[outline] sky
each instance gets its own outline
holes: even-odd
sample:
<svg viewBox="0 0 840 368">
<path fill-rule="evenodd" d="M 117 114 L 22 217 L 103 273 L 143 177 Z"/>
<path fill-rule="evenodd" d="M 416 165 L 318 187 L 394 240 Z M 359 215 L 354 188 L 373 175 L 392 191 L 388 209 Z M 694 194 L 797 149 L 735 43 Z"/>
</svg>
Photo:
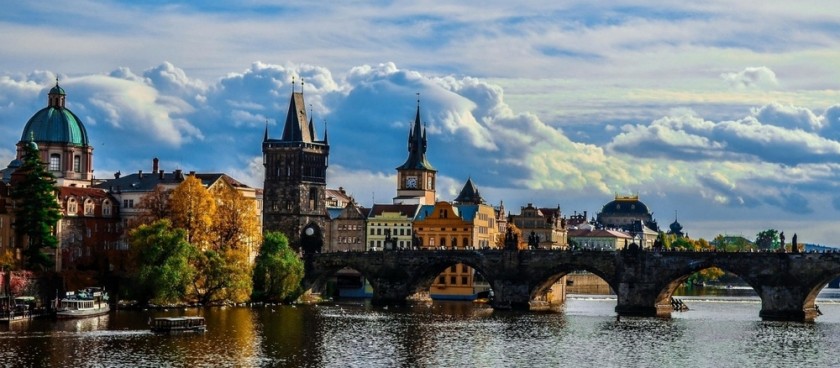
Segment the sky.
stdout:
<svg viewBox="0 0 840 368">
<path fill-rule="evenodd" d="M 407 137 L 418 103 L 428 134 L 428 158 L 438 171 L 438 199 L 452 200 L 470 177 L 488 202 L 518 215 L 521 206 L 558 207 L 567 215 L 587 211 L 591 217 L 617 195 L 638 195 L 664 229 L 677 218 L 691 237 L 711 239 L 718 234 L 754 236 L 772 227 L 806 242 L 840 246 L 840 13 L 826 1 L 702 2 L 664 1 L 482 1 L 480 5 L 425 1 L 253 1 L 76 1 L 71 6 L 43 2 L 5 1 L 0 22 L 0 166 L 12 161 L 26 121 L 47 103 L 47 93 L 57 79 L 67 93 L 67 107 L 83 120 L 94 148 L 95 175 L 99 178 L 151 169 L 152 158 L 158 157 L 164 170 L 223 172 L 254 187 L 262 187 L 261 141 L 267 124 L 271 138 L 280 138 L 292 89 L 302 90 L 320 136 L 328 130 L 331 155 L 327 186 L 346 189 L 360 204 L 389 203 L 396 194 L 396 168 L 407 158 Z"/>
</svg>

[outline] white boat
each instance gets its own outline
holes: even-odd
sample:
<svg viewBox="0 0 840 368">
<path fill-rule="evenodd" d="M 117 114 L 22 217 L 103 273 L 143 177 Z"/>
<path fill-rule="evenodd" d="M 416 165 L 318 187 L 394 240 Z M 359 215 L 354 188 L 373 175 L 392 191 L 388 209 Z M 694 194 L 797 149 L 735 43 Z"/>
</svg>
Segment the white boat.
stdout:
<svg viewBox="0 0 840 368">
<path fill-rule="evenodd" d="M 151 332 L 162 333 L 198 332 L 205 332 L 206 328 L 205 317 L 189 316 L 191 317 L 163 317 L 155 318 L 150 321 Z"/>
<path fill-rule="evenodd" d="M 75 292 L 67 292 L 66 296 L 61 299 L 56 314 L 57 318 L 61 319 L 80 318 L 92 317 L 107 314 L 110 310 L 107 293 L 101 288 L 95 287 L 91 287 Z"/>
</svg>

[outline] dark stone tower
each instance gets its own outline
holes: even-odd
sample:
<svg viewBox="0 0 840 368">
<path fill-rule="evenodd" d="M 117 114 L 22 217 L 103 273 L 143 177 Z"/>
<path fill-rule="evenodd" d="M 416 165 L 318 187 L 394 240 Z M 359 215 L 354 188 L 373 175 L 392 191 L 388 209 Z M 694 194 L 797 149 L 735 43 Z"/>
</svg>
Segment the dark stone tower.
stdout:
<svg viewBox="0 0 840 368">
<path fill-rule="evenodd" d="M 436 177 L 436 171 L 426 158 L 427 142 L 425 129 L 421 126 L 419 100 L 415 120 L 408 137 L 408 156 L 406 162 L 396 169 L 398 174 L 397 197 L 393 199 L 394 204 L 434 204 L 436 199 L 435 183 Z"/>
<path fill-rule="evenodd" d="M 286 235 L 293 249 L 302 249 L 304 253 L 319 253 L 323 245 L 328 217 L 326 209 L 326 171 L 328 164 L 329 148 L 326 130 L 322 141 L 317 141 L 313 122 L 306 115 L 303 92 L 293 92 L 281 139 L 270 139 L 267 126 L 262 147 L 265 171 L 263 221 L 264 231 L 280 231 Z"/>
</svg>

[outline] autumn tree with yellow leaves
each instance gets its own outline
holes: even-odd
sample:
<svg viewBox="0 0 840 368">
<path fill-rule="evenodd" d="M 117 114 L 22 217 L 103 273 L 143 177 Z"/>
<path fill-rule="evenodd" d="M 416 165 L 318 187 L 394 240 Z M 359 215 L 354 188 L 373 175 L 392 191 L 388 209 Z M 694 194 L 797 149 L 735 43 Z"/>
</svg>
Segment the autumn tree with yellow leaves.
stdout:
<svg viewBox="0 0 840 368">
<path fill-rule="evenodd" d="M 206 249 L 212 238 L 212 229 L 216 208 L 216 202 L 213 196 L 196 176 L 190 175 L 173 190 L 169 200 L 171 211 L 171 219 L 174 227 L 184 229 L 187 233 L 187 241 L 200 249 Z"/>
</svg>

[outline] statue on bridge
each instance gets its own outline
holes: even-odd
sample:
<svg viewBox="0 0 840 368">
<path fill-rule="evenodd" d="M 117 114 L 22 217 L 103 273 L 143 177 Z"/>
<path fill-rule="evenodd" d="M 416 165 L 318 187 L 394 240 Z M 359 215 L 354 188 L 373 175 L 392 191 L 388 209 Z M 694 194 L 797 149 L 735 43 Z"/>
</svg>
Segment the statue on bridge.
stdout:
<svg viewBox="0 0 840 368">
<path fill-rule="evenodd" d="M 508 227 L 505 235 L 504 248 L 506 250 L 518 250 L 518 235 L 514 234 L 512 230 L 512 227 Z"/>
<path fill-rule="evenodd" d="M 800 252 L 798 246 L 797 238 L 797 234 L 795 233 L 792 239 L 791 249 L 792 253 L 798 253 Z"/>
<path fill-rule="evenodd" d="M 539 248 L 540 238 L 540 236 L 533 231 L 532 230 L 528 238 L 528 243 L 529 249 L 535 249 Z"/>
<path fill-rule="evenodd" d="M 785 238 L 784 231 L 782 231 L 779 236 L 780 240 L 780 248 L 783 253 L 785 250 Z"/>
</svg>

